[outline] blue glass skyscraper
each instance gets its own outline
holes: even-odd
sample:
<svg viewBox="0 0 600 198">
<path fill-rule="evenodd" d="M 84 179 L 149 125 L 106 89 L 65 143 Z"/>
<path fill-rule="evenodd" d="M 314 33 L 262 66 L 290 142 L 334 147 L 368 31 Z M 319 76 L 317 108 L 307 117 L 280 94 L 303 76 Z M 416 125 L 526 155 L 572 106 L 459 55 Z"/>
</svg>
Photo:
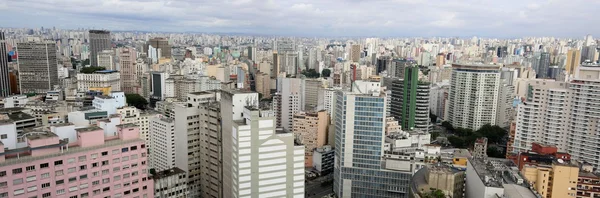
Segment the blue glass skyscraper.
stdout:
<svg viewBox="0 0 600 198">
<path fill-rule="evenodd" d="M 334 188 L 335 194 L 339 197 L 350 197 L 354 198 L 369 197 L 408 197 L 408 187 L 411 173 L 382 169 L 382 156 L 384 152 L 385 130 L 385 119 L 386 97 L 377 93 L 373 94 L 360 94 L 342 91 L 337 91 L 334 114 L 335 136 Z"/>
</svg>

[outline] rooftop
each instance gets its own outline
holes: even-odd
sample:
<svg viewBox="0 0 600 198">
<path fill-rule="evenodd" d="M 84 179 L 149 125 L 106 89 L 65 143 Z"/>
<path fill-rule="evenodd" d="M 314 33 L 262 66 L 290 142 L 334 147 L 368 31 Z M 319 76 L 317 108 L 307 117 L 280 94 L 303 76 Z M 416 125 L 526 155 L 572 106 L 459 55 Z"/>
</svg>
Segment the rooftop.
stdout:
<svg viewBox="0 0 600 198">
<path fill-rule="evenodd" d="M 129 123 L 125 124 L 121 124 L 117 125 L 117 128 L 128 128 L 137 126 L 137 125 L 132 123 Z"/>
<path fill-rule="evenodd" d="M 74 129 L 78 132 L 89 132 L 94 131 L 101 130 L 103 129 L 97 126 L 88 126 L 90 127 L 80 128 Z"/>
<path fill-rule="evenodd" d="M 59 137 L 55 134 L 50 132 L 45 132 L 47 133 L 35 133 L 27 136 L 27 139 L 32 140 L 41 139 L 45 139 L 55 137 Z"/>
<path fill-rule="evenodd" d="M 155 180 L 163 178 L 172 176 L 174 175 L 185 174 L 185 171 L 177 167 L 173 167 L 173 168 L 157 172 L 151 176 L 153 180 L 154 179 Z"/>
<path fill-rule="evenodd" d="M 12 120 L 16 121 L 27 120 L 34 119 L 36 118 L 28 114 L 22 112 L 18 112 L 16 113 L 8 114 L 8 117 Z"/>
</svg>

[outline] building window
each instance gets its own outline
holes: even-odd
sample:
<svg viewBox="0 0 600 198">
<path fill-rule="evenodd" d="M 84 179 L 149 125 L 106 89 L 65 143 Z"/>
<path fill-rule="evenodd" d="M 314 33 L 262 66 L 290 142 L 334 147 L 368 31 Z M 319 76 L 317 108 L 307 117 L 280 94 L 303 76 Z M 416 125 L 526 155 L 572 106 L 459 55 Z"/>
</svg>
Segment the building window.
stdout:
<svg viewBox="0 0 600 198">
<path fill-rule="evenodd" d="M 23 189 L 16 189 L 18 190 L 14 190 L 14 194 L 15 196 L 20 195 L 25 193 L 25 190 Z"/>
<path fill-rule="evenodd" d="M 2 177 L 6 176 L 6 171 L 0 171 L 0 177 Z"/>
<path fill-rule="evenodd" d="M 80 168 L 80 170 L 85 170 L 87 167 L 87 165 L 81 165 Z"/>
<path fill-rule="evenodd" d="M 59 185 L 64 184 L 64 180 L 57 180 L 56 183 L 56 185 Z"/>
<path fill-rule="evenodd" d="M 51 197 L 51 193 L 50 192 L 42 194 L 42 198 L 46 198 Z"/>
<path fill-rule="evenodd" d="M 80 176 L 80 180 L 83 179 L 87 179 L 88 178 L 87 174 L 82 175 Z"/>
<path fill-rule="evenodd" d="M 26 168 L 26 171 L 29 171 L 27 172 L 31 171 L 35 171 L 35 165 L 31 166 L 27 166 Z"/>
<path fill-rule="evenodd" d="M 13 181 L 13 185 L 23 184 L 21 183 L 23 183 L 23 179 L 21 178 L 17 178 L 19 179 L 14 179 Z"/>
<path fill-rule="evenodd" d="M 63 161 L 61 160 L 57 160 L 59 161 L 55 161 L 54 164 L 56 166 L 64 164 L 63 163 Z"/>
<path fill-rule="evenodd" d="M 36 176 L 35 175 L 33 176 L 28 176 L 26 179 L 27 182 L 31 182 L 36 180 Z"/>
<path fill-rule="evenodd" d="M 0 134 L 0 139 L 7 139 L 7 134 L 2 134 L 1 136 Z"/>
<path fill-rule="evenodd" d="M 22 168 L 17 168 L 12 170 L 12 174 L 18 174 L 22 173 Z"/>
<path fill-rule="evenodd" d="M 60 195 L 65 193 L 65 189 L 59 189 L 61 190 L 57 190 L 57 194 Z"/>
<path fill-rule="evenodd" d="M 76 171 L 76 169 L 77 168 L 73 167 L 68 169 L 68 173 L 72 173 Z"/>
<path fill-rule="evenodd" d="M 41 185 L 42 189 L 50 187 L 50 183 L 44 183 Z"/>
<path fill-rule="evenodd" d="M 41 174 L 41 177 L 42 179 L 49 178 L 50 174 L 49 176 L 49 173 L 45 173 Z"/>
<path fill-rule="evenodd" d="M 86 160 L 86 156 L 79 156 L 78 158 L 79 162 L 87 161 Z"/>
<path fill-rule="evenodd" d="M 107 156 L 108 155 L 108 151 L 105 151 L 100 154 L 103 156 Z"/>
<path fill-rule="evenodd" d="M 63 170 L 57 170 L 59 171 L 55 171 L 55 176 L 60 176 L 64 174 Z"/>
</svg>

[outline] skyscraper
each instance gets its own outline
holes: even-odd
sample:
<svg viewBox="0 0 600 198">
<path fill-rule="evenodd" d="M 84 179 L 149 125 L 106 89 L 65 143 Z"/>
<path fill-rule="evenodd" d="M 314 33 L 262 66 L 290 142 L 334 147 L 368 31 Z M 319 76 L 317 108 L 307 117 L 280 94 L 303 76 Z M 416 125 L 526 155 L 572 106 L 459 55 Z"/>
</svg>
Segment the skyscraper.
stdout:
<svg viewBox="0 0 600 198">
<path fill-rule="evenodd" d="M 5 37 L 4 32 L 0 32 L 0 97 L 6 97 L 10 95 L 11 93 L 9 74 L 8 61 L 8 54 L 6 46 Z"/>
<path fill-rule="evenodd" d="M 273 62 L 271 70 L 271 78 L 277 78 L 278 74 L 279 76 L 280 69 L 280 65 L 278 53 L 279 52 L 275 51 L 273 53 Z"/>
<path fill-rule="evenodd" d="M 498 91 L 500 84 L 500 77 L 499 66 L 495 65 L 470 64 L 453 64 L 452 69 L 453 67 L 450 92 L 448 99 L 448 111 L 445 120 L 447 120 L 455 127 L 460 127 L 475 130 L 486 124 L 496 124 L 496 117 L 498 97 Z"/>
<path fill-rule="evenodd" d="M 337 91 L 336 97 L 334 117 L 335 133 L 335 154 L 333 179 L 333 190 L 336 196 L 341 198 L 360 197 L 408 197 L 409 185 L 410 178 L 412 174 L 408 172 L 393 171 L 385 169 L 382 165 L 382 159 L 384 152 L 384 148 L 386 121 L 385 113 L 386 105 L 386 97 L 376 92 L 370 93 L 357 93 L 353 92 Z"/>
<path fill-rule="evenodd" d="M 360 46 L 361 45 L 355 44 L 351 46 L 350 56 L 350 60 L 353 62 L 358 62 L 360 61 L 361 53 L 362 52 Z"/>
<path fill-rule="evenodd" d="M 110 34 L 110 32 L 105 30 L 90 30 L 89 32 L 90 54 L 90 65 L 93 67 L 98 66 L 98 55 L 101 51 L 105 50 L 109 50 L 112 49 L 111 39 Z"/>
<path fill-rule="evenodd" d="M 50 41 L 48 42 L 34 42 L 18 43 L 17 47 L 19 71 L 20 89 L 21 93 L 45 93 L 50 90 L 53 90 L 55 85 L 59 84 L 58 80 L 56 44 Z"/>
<path fill-rule="evenodd" d="M 304 87 L 302 79 L 298 78 L 280 78 L 281 86 L 278 91 L 281 93 L 281 111 L 277 112 L 281 117 L 281 125 L 284 129 L 291 130 L 293 121 L 293 115 L 304 109 L 304 98 L 303 91 Z"/>
<path fill-rule="evenodd" d="M 138 93 L 140 87 L 138 83 L 136 71 L 136 63 L 137 55 L 135 49 L 128 47 L 123 48 L 119 48 L 118 53 L 121 72 L 122 89 L 121 90 L 128 94 L 134 93 Z"/>
<path fill-rule="evenodd" d="M 574 73 L 579 65 L 581 64 L 581 51 L 576 49 L 570 49 L 567 54 L 567 58 L 565 70 L 570 75 L 574 75 Z"/>
<path fill-rule="evenodd" d="M 538 70 L 536 71 L 537 75 L 537 78 L 548 78 L 548 72 L 550 68 L 550 53 L 544 52 L 542 54 L 541 52 L 540 58 Z"/>
<path fill-rule="evenodd" d="M 419 79 L 419 68 L 415 65 L 404 68 L 404 77 L 405 78 L 393 81 L 392 86 L 392 100 L 391 104 L 392 106 L 391 110 L 392 114 L 400 123 L 403 129 L 408 130 L 413 128 L 422 130 L 428 132 L 431 126 L 429 115 L 429 101 L 430 83 Z"/>
<path fill-rule="evenodd" d="M 149 40 L 144 47 L 145 47 L 143 51 L 148 52 L 149 46 L 152 46 L 152 49 L 156 50 L 156 54 L 160 57 L 157 58 L 168 58 L 170 59 L 172 55 L 172 50 L 167 38 L 157 37 Z"/>
</svg>

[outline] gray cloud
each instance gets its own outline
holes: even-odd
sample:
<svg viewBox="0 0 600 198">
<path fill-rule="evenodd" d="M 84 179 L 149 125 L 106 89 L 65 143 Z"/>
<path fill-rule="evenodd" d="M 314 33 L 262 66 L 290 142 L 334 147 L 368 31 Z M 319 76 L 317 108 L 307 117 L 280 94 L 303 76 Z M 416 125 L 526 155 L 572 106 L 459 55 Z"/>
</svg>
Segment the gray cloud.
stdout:
<svg viewBox="0 0 600 198">
<path fill-rule="evenodd" d="M 542 36 L 577 37 L 587 34 L 600 34 L 600 27 L 595 21 L 600 15 L 595 9 L 600 7 L 600 1 L 584 0 L 531 0 L 527 1 L 511 0 L 337 0 L 223 0 L 219 1 L 209 0 L 105 0 L 101 1 L 79 0 L 6 0 L 0 3 L 0 25 L 8 27 L 25 27 L 54 26 L 62 28 L 100 28 L 116 30 L 219 32 L 305 36 L 468 36 L 503 37 Z"/>
</svg>

